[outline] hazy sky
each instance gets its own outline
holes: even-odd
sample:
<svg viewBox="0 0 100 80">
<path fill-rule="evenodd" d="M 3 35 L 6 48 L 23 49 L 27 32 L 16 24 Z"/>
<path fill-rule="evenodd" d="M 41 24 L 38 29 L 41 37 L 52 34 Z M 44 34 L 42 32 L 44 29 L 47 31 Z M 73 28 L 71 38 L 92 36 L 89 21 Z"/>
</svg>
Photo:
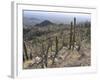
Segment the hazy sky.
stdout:
<svg viewBox="0 0 100 80">
<path fill-rule="evenodd" d="M 69 23 L 74 20 L 73 19 L 75 16 L 78 23 L 79 22 L 91 21 L 91 14 L 77 13 L 69 13 L 65 12 L 67 13 L 59 12 L 53 12 L 39 11 L 33 11 L 29 10 L 31 11 L 27 10 L 24 10 L 23 13 L 23 18 L 26 18 L 38 21 L 39 22 L 41 22 L 45 20 L 48 20 L 54 23 L 60 24 L 61 23 L 65 23 L 63 24 Z"/>
</svg>

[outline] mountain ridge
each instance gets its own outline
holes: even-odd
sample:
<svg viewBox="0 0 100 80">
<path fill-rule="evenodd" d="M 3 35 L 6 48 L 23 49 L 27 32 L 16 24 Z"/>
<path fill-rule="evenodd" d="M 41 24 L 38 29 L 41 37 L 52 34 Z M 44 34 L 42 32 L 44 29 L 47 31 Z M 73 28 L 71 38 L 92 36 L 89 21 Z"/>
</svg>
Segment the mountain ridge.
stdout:
<svg viewBox="0 0 100 80">
<path fill-rule="evenodd" d="M 40 23 L 35 25 L 35 26 L 39 26 L 43 27 L 44 26 L 53 25 L 54 23 L 48 20 L 45 20 Z"/>
</svg>

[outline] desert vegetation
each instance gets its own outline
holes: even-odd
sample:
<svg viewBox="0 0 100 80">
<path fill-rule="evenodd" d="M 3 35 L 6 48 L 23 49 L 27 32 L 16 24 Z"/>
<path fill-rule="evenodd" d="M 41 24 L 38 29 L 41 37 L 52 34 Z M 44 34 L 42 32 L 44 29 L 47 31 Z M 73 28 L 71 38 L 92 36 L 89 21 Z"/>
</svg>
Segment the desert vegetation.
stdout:
<svg viewBox="0 0 100 80">
<path fill-rule="evenodd" d="M 91 64 L 91 30 L 91 25 L 90 21 L 88 21 L 77 23 L 77 18 L 75 17 L 73 17 L 73 20 L 68 24 L 57 24 L 52 22 L 48 20 L 45 20 L 40 23 L 39 23 L 35 25 L 30 28 L 24 28 L 23 26 L 23 69 L 31 69 L 48 68 L 52 68 L 69 67 L 87 66 L 90 66 Z"/>
</svg>

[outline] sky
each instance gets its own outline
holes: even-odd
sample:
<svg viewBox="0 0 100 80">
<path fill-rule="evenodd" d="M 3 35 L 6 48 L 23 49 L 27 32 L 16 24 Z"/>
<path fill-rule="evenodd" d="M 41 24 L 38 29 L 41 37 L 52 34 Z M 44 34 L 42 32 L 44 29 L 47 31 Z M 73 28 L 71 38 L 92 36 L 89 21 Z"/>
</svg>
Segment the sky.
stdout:
<svg viewBox="0 0 100 80">
<path fill-rule="evenodd" d="M 23 19 L 26 19 L 24 18 L 28 19 L 33 20 L 34 24 L 37 23 L 39 23 L 45 20 L 48 20 L 54 23 L 59 24 L 67 24 L 71 22 L 71 20 L 72 22 L 75 16 L 78 24 L 78 22 L 92 21 L 91 20 L 91 14 L 81 13 L 74 13 L 60 12 L 54 12 L 40 11 L 24 10 L 23 13 Z"/>
</svg>

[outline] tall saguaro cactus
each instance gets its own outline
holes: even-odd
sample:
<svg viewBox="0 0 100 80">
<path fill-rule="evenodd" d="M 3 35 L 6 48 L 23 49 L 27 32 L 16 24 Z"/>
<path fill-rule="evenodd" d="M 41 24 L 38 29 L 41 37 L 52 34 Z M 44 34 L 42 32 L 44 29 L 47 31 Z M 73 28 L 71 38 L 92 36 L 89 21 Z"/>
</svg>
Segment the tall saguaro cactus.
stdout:
<svg viewBox="0 0 100 80">
<path fill-rule="evenodd" d="M 25 57 L 28 61 L 29 57 L 28 59 L 27 49 L 25 43 L 26 42 L 23 42 L 23 46 L 25 55 Z M 23 55 L 23 57 L 24 57 L 24 56 Z"/>
<path fill-rule="evenodd" d="M 55 58 L 58 53 L 58 39 L 56 35 L 56 47 Z"/>
<path fill-rule="evenodd" d="M 72 29 L 73 25 L 73 23 L 71 21 L 70 33 L 70 40 L 69 45 L 69 49 L 71 49 L 72 41 L 73 32 L 72 31 L 73 27 Z"/>
<path fill-rule="evenodd" d="M 58 53 L 58 39 L 56 35 L 56 40 L 55 41 L 56 45 L 56 49 L 55 53 L 52 64 L 54 64 L 55 59 Z"/>
<path fill-rule="evenodd" d="M 75 45 L 75 38 L 76 34 L 75 36 L 76 31 L 75 33 L 76 23 L 76 18 L 74 16 L 74 24 L 72 21 L 71 23 L 70 27 L 71 25 L 70 30 L 70 40 L 69 45 L 69 49 L 74 49 Z"/>
<path fill-rule="evenodd" d="M 44 68 L 44 56 L 45 52 L 44 50 L 44 46 L 43 42 L 41 46 L 42 48 L 41 54 L 42 56 L 42 66 L 40 67 Z"/>
<path fill-rule="evenodd" d="M 48 52 L 50 47 L 50 43 L 48 43 L 48 44 L 45 55 L 45 65 L 47 68 L 48 64 Z"/>
<path fill-rule="evenodd" d="M 25 62 L 25 57 L 23 53 L 23 62 Z"/>
<path fill-rule="evenodd" d="M 74 47 L 75 43 L 74 45 L 75 41 L 75 32 L 76 22 L 76 18 L 74 16 L 74 24 L 73 28 L 74 26 L 73 31 L 73 49 Z"/>
<path fill-rule="evenodd" d="M 33 57 L 32 54 L 33 53 L 30 53 L 30 57 L 31 61 Z"/>
</svg>

